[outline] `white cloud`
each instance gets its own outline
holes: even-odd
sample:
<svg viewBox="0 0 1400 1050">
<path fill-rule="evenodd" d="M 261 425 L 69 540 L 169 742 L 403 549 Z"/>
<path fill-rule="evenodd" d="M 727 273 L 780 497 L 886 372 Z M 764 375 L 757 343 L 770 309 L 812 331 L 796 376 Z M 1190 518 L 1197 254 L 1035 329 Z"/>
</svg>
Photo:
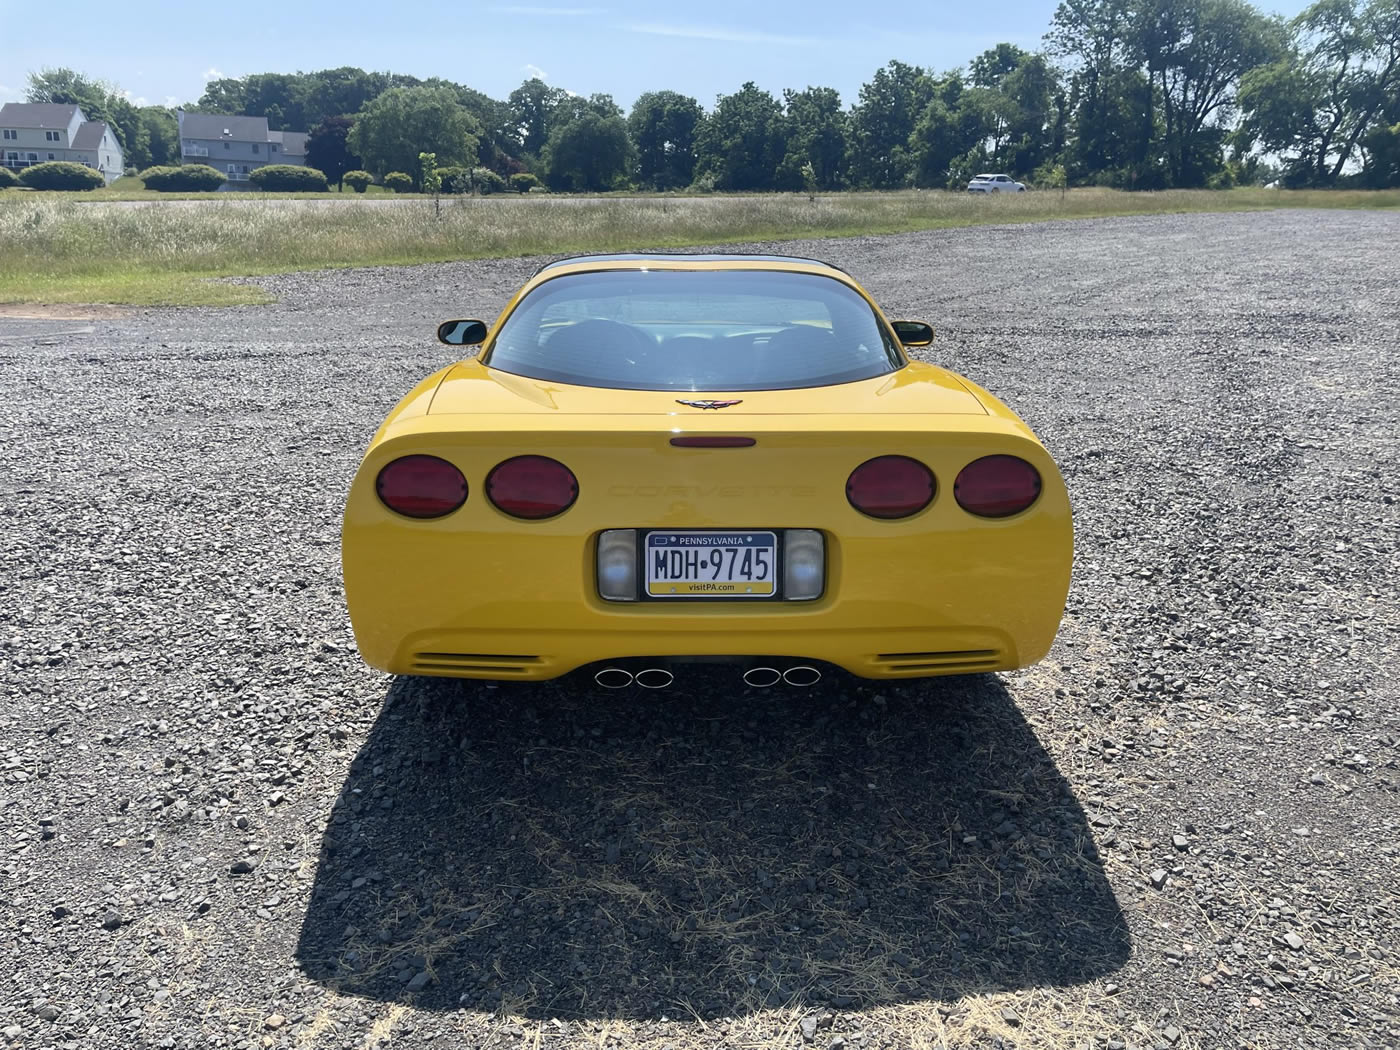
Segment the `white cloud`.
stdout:
<svg viewBox="0 0 1400 1050">
<path fill-rule="evenodd" d="M 170 95 L 165 95 L 164 106 L 167 108 L 174 108 L 178 105 L 180 100 L 176 96 Z"/>
<path fill-rule="evenodd" d="M 539 67 L 533 64 L 528 63 L 520 69 L 530 78 L 537 78 L 543 81 L 548 81 L 549 77 L 548 73 Z"/>
<path fill-rule="evenodd" d="M 203 74 L 203 80 L 207 83 L 214 80 L 224 78 L 225 74 L 220 71 L 216 68 L 212 66 Z"/>
<path fill-rule="evenodd" d="M 523 5 L 505 5 L 503 6 L 494 6 L 488 9 L 495 13 L 542 16 L 556 16 L 569 17 L 603 15 L 607 13 L 607 9 L 592 7 L 558 7 Z"/>
<path fill-rule="evenodd" d="M 754 31 L 709 27 L 681 26 L 658 24 L 635 24 L 626 26 L 627 32 L 690 39 L 749 44 L 765 44 L 787 46 L 810 46 L 825 43 L 820 38 L 774 34 Z"/>
<path fill-rule="evenodd" d="M 124 99 L 136 106 L 145 106 L 149 103 L 144 96 L 138 96 L 129 90 L 124 90 L 120 93 Z"/>
</svg>

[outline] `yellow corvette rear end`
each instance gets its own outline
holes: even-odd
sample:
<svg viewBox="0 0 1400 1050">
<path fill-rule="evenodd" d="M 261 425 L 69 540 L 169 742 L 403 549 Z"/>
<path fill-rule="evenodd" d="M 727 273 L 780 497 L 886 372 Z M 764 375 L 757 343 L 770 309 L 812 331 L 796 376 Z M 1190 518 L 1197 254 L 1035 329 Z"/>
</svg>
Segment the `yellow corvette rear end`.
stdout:
<svg viewBox="0 0 1400 1050">
<path fill-rule="evenodd" d="M 869 678 L 901 678 L 1009 669 L 1038 661 L 1050 647 L 1063 610 L 1071 564 L 1071 525 L 1067 495 L 1055 464 L 1027 427 L 989 394 L 946 371 L 897 356 L 886 372 L 855 381 L 790 389 L 733 390 L 623 389 L 568 383 L 492 368 L 491 346 L 514 308 L 546 279 L 600 268 L 806 272 L 839 281 L 869 301 L 850 278 L 817 264 L 745 260 L 705 262 L 674 258 L 577 263 L 529 283 L 487 337 L 485 361 L 468 360 L 425 380 L 386 420 L 367 451 L 349 495 L 342 538 L 346 595 L 360 651 L 369 664 L 390 672 L 495 679 L 549 679 L 582 667 L 619 670 L 619 685 L 638 670 L 706 659 L 777 670 L 833 666 Z M 437 516 L 420 518 L 395 487 L 419 477 L 448 477 L 455 507 Z M 507 476 L 566 488 L 543 512 L 507 484 Z M 662 348 L 698 337 L 645 320 L 636 324 Z M 999 502 L 997 484 L 1026 484 L 1035 475 L 1029 506 Z M 744 349 L 760 356 L 785 337 L 746 321 L 757 333 Z M 918 498 L 906 504 L 893 487 L 912 485 Z M 834 343 L 821 331 L 820 352 Z"/>
</svg>

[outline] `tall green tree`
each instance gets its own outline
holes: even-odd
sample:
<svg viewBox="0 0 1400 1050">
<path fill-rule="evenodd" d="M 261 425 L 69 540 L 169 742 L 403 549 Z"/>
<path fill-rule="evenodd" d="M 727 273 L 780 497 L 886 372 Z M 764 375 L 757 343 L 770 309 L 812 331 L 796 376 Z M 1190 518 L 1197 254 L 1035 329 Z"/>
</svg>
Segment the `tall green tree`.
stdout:
<svg viewBox="0 0 1400 1050">
<path fill-rule="evenodd" d="M 127 155 L 127 164 L 141 169 L 145 167 L 177 165 L 181 163 L 181 153 L 177 118 L 171 109 L 157 106 L 140 107 L 139 117 L 145 132 L 145 140 L 147 144 L 147 156 L 143 158 L 136 155 Z"/>
<path fill-rule="evenodd" d="M 737 93 L 719 97 L 714 111 L 703 125 L 697 141 L 697 165 L 699 170 L 713 176 L 717 189 L 742 191 L 774 189 L 778 165 L 786 155 L 786 132 L 782 106 L 770 93 L 759 88 L 752 82 L 746 82 Z"/>
<path fill-rule="evenodd" d="M 1000 43 L 975 58 L 969 66 L 969 80 L 972 86 L 984 88 L 1000 88 L 1004 80 L 1018 69 L 1032 57 L 1030 53 L 1015 45 L 1008 43 Z"/>
<path fill-rule="evenodd" d="M 392 86 L 417 86 L 392 84 L 389 74 L 367 72 L 357 67 L 346 66 L 299 75 L 294 91 L 296 98 L 295 107 L 306 124 L 290 129 L 309 132 L 317 125 L 334 118 L 357 113 L 368 103 Z"/>
<path fill-rule="evenodd" d="M 597 192 L 617 188 L 631 169 L 634 155 L 626 123 L 618 113 L 606 115 L 590 107 L 573 118 L 557 125 L 545 145 L 542 156 L 546 180 L 551 189 L 580 192 Z"/>
<path fill-rule="evenodd" d="M 801 91 L 785 90 L 784 97 L 787 136 L 785 166 L 809 164 L 815 188 L 828 191 L 839 189 L 846 184 L 850 129 L 849 115 L 842 108 L 839 93 L 832 87 L 809 87 Z"/>
<path fill-rule="evenodd" d="M 910 154 L 913 165 L 914 185 L 922 187 L 942 187 L 948 184 L 955 161 L 974 146 L 961 123 L 959 107 L 955 104 L 951 107 L 942 96 L 936 96 L 929 101 L 910 136 Z"/>
<path fill-rule="evenodd" d="M 1292 20 L 1293 46 L 1284 57 L 1248 72 L 1242 80 L 1239 102 L 1245 113 L 1244 133 L 1267 151 L 1283 156 L 1290 184 L 1325 186 L 1338 182 L 1381 119 L 1389 99 L 1400 98 L 1400 4 L 1393 0 L 1320 0 Z"/>
<path fill-rule="evenodd" d="M 454 92 L 444 88 L 390 88 L 363 108 L 347 136 L 347 147 L 362 157 L 367 169 L 381 176 L 389 171 L 413 172 L 417 169 L 418 153 L 426 151 L 436 153 L 442 166 L 469 166 L 477 156 L 480 128 L 476 120 L 458 101 Z"/>
<path fill-rule="evenodd" d="M 1042 165 L 1058 159 L 1064 144 L 1064 95 L 1058 74 L 1043 54 L 1023 54 L 1017 65 L 998 81 L 997 88 L 1013 105 L 1007 130 L 1007 156 L 1004 166 L 1020 174 L 1029 174 Z"/>
<path fill-rule="evenodd" d="M 496 100 L 475 89 L 440 78 L 429 78 L 417 86 L 446 88 L 454 92 L 459 102 L 477 121 L 481 128 L 478 150 L 479 165 L 506 173 L 523 168 L 517 164 L 512 167 L 512 160 L 518 157 L 522 151 L 520 131 L 508 103 Z"/>
<path fill-rule="evenodd" d="M 1392 125 L 1381 121 L 1371 130 L 1363 141 L 1366 157 L 1366 164 L 1358 179 L 1363 185 L 1373 188 L 1400 187 L 1400 106 L 1396 106 L 1397 121 Z"/>
<path fill-rule="evenodd" d="M 1282 22 L 1263 15 L 1245 0 L 1141 0 L 1133 52 L 1145 69 L 1160 107 L 1167 166 L 1173 186 L 1202 186 L 1223 163 L 1221 148 L 1226 134 L 1225 120 L 1232 114 L 1240 79 L 1253 68 L 1277 60 L 1285 50 L 1286 36 Z"/>
<path fill-rule="evenodd" d="M 324 119 L 310 130 L 306 144 L 306 161 L 309 166 L 323 172 L 328 180 L 343 188 L 343 178 L 346 172 L 361 169 L 363 160 L 348 147 L 348 139 L 356 118 L 349 116 L 336 116 Z"/>
<path fill-rule="evenodd" d="M 1139 68 L 1134 55 L 1137 13 L 1131 0 L 1062 0 L 1055 12 L 1046 39 L 1051 53 L 1066 61 L 1071 75 L 1066 107 L 1069 118 L 1063 159 L 1072 183 L 1106 182 L 1131 188 L 1155 188 L 1165 184 L 1166 176 L 1160 153 L 1159 122 L 1151 85 Z"/>
<path fill-rule="evenodd" d="M 879 189 L 902 186 L 912 180 L 914 164 L 908 143 L 918 120 L 933 96 L 934 82 L 924 69 L 897 61 L 892 61 L 874 73 L 871 81 L 861 86 L 858 102 L 850 116 L 851 170 L 853 181 L 860 186 Z"/>
<path fill-rule="evenodd" d="M 511 93 L 507 100 L 509 111 L 518 131 L 524 154 L 537 156 L 543 149 L 552 129 L 554 113 L 568 97 L 567 91 L 551 87 L 538 77 L 526 81 Z"/>
<path fill-rule="evenodd" d="M 628 130 L 637 153 L 637 176 L 641 184 L 660 191 L 687 187 L 693 179 L 696 160 L 695 142 L 697 133 L 704 120 L 703 110 L 695 99 L 673 91 L 656 91 L 642 94 L 635 103 L 628 118 Z"/>
</svg>

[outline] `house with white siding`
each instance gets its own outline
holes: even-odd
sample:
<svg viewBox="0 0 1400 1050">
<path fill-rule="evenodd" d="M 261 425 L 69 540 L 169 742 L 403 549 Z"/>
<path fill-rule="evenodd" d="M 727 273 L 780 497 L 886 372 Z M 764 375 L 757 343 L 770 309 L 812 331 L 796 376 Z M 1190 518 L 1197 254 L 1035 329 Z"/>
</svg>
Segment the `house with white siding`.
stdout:
<svg viewBox="0 0 1400 1050">
<path fill-rule="evenodd" d="M 115 133 L 105 122 L 88 120 L 77 104 L 37 103 L 7 103 L 0 107 L 0 164 L 16 173 L 32 165 L 49 161 L 71 161 L 99 170 L 109 185 L 124 172 L 124 155 Z"/>
<path fill-rule="evenodd" d="M 231 183 L 246 182 L 252 170 L 270 164 L 305 165 L 307 133 L 284 131 L 270 131 L 265 117 L 196 113 L 177 110 L 182 163 L 209 165 L 224 173 Z"/>
</svg>

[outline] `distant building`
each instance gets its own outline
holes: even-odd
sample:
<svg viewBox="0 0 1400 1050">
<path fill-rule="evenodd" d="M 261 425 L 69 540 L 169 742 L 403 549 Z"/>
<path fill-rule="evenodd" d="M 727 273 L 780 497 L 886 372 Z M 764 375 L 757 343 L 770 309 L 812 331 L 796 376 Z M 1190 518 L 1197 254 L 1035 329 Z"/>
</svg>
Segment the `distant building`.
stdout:
<svg viewBox="0 0 1400 1050">
<path fill-rule="evenodd" d="M 0 165 L 17 172 L 32 165 L 49 161 L 66 161 L 79 163 L 99 171 L 109 185 L 124 171 L 124 155 L 115 133 L 104 121 L 88 121 L 78 105 L 49 103 L 7 103 L 0 107 Z"/>
<path fill-rule="evenodd" d="M 187 112 L 177 110 L 182 163 L 210 165 L 226 175 L 230 183 L 247 182 L 251 171 L 270 164 L 305 165 L 307 133 L 286 131 L 270 131 L 266 117 L 255 117 Z"/>
</svg>

